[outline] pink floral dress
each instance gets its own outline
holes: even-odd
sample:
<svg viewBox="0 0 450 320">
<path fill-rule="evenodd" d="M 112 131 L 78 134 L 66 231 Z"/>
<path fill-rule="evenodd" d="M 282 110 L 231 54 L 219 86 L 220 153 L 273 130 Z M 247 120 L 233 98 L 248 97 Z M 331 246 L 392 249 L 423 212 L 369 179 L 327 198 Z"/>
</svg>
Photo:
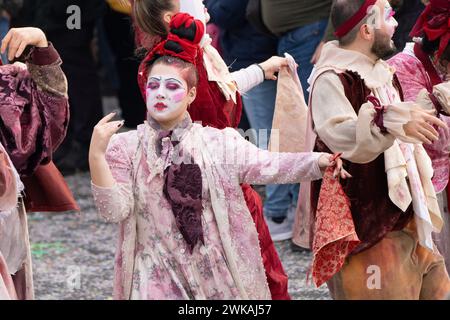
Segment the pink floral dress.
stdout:
<svg viewBox="0 0 450 320">
<path fill-rule="evenodd" d="M 116 258 L 115 299 L 271 299 L 265 274 L 255 227 L 242 195 L 239 183 L 289 183 L 322 178 L 318 164 L 319 153 L 292 153 L 278 154 L 260 150 L 244 139 L 233 129 L 218 130 L 194 124 L 186 130 L 180 142 L 181 149 L 174 148 L 169 138 L 163 138 L 161 156 L 156 153 L 155 130 L 147 122 L 136 130 L 113 136 L 107 151 L 107 159 L 116 183 L 112 188 L 103 188 L 92 185 L 94 198 L 99 212 L 107 220 L 121 224 L 120 239 Z M 202 208 L 201 219 L 204 242 L 197 244 L 191 252 L 177 225 L 174 213 L 164 194 L 164 174 L 177 150 L 190 153 L 201 169 Z M 219 154 L 225 149 L 236 155 L 251 159 L 252 164 L 242 161 L 237 165 L 216 163 Z M 270 175 L 264 173 L 268 166 L 276 162 L 279 169 Z M 208 143 L 200 146 L 195 134 Z M 135 252 L 129 260 L 130 249 Z M 213 164 L 205 163 L 211 157 Z M 217 170 L 218 166 L 228 170 Z M 187 180 L 186 185 L 194 183 Z M 204 157 L 206 151 L 210 156 Z"/>
</svg>

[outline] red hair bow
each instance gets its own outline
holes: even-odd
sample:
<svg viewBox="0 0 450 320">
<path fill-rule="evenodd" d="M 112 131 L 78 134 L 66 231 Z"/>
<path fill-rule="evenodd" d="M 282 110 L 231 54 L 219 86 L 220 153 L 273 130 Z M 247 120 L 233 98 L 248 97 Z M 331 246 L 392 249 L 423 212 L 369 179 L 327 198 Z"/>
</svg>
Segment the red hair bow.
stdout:
<svg viewBox="0 0 450 320">
<path fill-rule="evenodd" d="M 431 0 L 429 4 L 420 16 L 410 34 L 411 37 L 423 36 L 425 34 L 430 41 L 440 39 L 440 43 L 437 55 L 438 58 L 443 54 L 450 40 L 450 0 Z"/>
<path fill-rule="evenodd" d="M 199 20 L 195 19 L 187 13 L 179 13 L 174 15 L 169 25 L 170 31 L 166 39 L 155 46 L 147 55 L 141 63 L 138 75 L 138 83 L 144 98 L 145 96 L 145 87 L 148 75 L 148 64 L 162 56 L 173 56 L 195 65 L 199 55 L 202 54 L 199 44 L 205 33 L 205 25 Z"/>
</svg>

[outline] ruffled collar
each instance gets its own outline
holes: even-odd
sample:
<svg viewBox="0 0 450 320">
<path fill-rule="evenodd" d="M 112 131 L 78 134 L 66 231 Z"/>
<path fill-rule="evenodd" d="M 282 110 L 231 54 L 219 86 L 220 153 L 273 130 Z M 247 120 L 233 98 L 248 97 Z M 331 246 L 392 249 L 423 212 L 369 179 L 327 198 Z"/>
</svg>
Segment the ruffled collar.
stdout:
<svg viewBox="0 0 450 320">
<path fill-rule="evenodd" d="M 166 130 L 161 127 L 158 122 L 150 117 L 145 121 L 143 125 L 138 126 L 138 138 L 141 142 L 148 166 L 151 168 L 150 173 L 147 179 L 148 182 L 158 175 L 162 175 L 164 171 L 171 163 L 176 152 L 181 153 L 176 155 L 178 158 L 177 162 L 182 161 L 186 155 L 183 155 L 180 146 L 180 144 L 188 134 L 193 126 L 193 123 L 189 114 L 186 112 L 185 118 L 170 130 Z"/>
<path fill-rule="evenodd" d="M 159 123 L 155 120 L 149 116 L 145 124 L 149 126 L 152 130 L 159 132 L 171 132 L 175 133 L 179 137 L 181 132 L 182 133 L 190 129 L 193 123 L 191 118 L 188 112 L 186 112 L 185 116 L 182 121 L 178 123 L 175 127 L 169 130 L 167 130 L 163 129 Z"/>
<path fill-rule="evenodd" d="M 148 119 L 145 124 L 150 130 L 153 137 L 153 141 L 149 141 L 150 143 L 153 142 L 155 147 L 155 151 L 158 157 L 161 156 L 161 153 L 165 146 L 171 143 L 174 147 L 179 144 L 184 137 L 186 133 L 190 130 L 193 124 L 190 114 L 186 112 L 184 119 L 180 122 L 173 128 L 169 130 L 163 129 L 157 121 L 150 117 Z"/>
<path fill-rule="evenodd" d="M 314 75 L 318 75 L 328 69 L 333 69 L 339 72 L 350 71 L 357 73 L 364 81 L 367 86 L 372 89 L 381 87 L 392 82 L 395 71 L 395 68 L 391 67 L 387 62 L 381 59 L 374 61 L 369 57 L 359 52 L 340 48 L 337 40 L 326 43 L 322 51 L 321 56 L 315 67 Z"/>
<path fill-rule="evenodd" d="M 148 142 L 154 141 L 153 145 L 156 157 L 150 165 L 151 168 L 148 183 L 157 174 L 162 175 L 164 180 L 163 193 L 166 199 L 170 205 L 175 218 L 176 224 L 186 243 L 191 254 L 198 243 L 204 244 L 204 237 L 202 225 L 202 213 L 203 209 L 202 200 L 202 175 L 200 167 L 195 163 L 192 157 L 189 153 L 185 153 L 180 143 L 193 125 L 192 120 L 187 112 L 185 118 L 171 130 L 162 129 L 158 122 L 151 118 L 147 122 L 148 126 L 153 134 Z"/>
</svg>

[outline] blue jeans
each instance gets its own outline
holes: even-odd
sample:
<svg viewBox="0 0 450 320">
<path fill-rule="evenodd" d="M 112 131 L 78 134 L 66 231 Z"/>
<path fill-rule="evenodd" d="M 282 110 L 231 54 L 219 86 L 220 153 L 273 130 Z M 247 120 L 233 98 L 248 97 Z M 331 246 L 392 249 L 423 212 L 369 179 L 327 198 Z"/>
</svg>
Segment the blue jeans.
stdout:
<svg viewBox="0 0 450 320">
<path fill-rule="evenodd" d="M 262 149 L 267 149 L 270 136 L 270 130 L 272 126 L 276 96 L 276 91 L 277 85 L 276 81 L 266 81 L 264 82 L 243 95 L 244 108 L 250 123 L 251 128 L 256 130 L 257 146 Z M 264 204 L 264 212 L 267 217 L 287 217 L 287 211 L 291 205 L 296 205 L 298 198 L 299 184 L 293 185 L 266 185 L 266 198 Z"/>
<path fill-rule="evenodd" d="M 5 17 L 0 17 L 0 43 L 9 31 L 9 20 Z M 7 52 L 7 50 L 5 53 L 1 55 L 1 57 L 3 64 L 7 64 L 8 63 Z"/>
<path fill-rule="evenodd" d="M 308 101 L 309 94 L 307 91 L 309 85 L 307 81 L 312 71 L 313 66 L 310 62 L 314 54 L 316 49 L 323 37 L 327 27 L 328 20 L 324 19 L 316 22 L 293 30 L 280 37 L 278 45 L 278 54 L 283 57 L 286 52 L 292 56 L 299 66 L 298 73 L 303 89 L 306 103 Z"/>
</svg>

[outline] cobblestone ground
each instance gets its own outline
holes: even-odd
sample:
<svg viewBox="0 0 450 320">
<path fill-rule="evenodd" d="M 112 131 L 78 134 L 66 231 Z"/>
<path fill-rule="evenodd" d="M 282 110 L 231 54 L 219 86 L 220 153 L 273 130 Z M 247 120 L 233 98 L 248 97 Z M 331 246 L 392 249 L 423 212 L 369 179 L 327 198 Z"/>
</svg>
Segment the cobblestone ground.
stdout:
<svg viewBox="0 0 450 320">
<path fill-rule="evenodd" d="M 112 298 L 113 268 L 113 263 L 117 229 L 116 225 L 103 222 L 98 216 L 95 210 L 90 190 L 90 180 L 88 174 L 84 173 L 67 177 L 68 182 L 76 197 L 81 208 L 81 213 L 70 213 L 60 214 L 38 213 L 29 215 L 29 225 L 32 250 L 36 299 L 90 299 L 103 300 Z M 317 290 L 312 284 L 306 285 L 306 274 L 309 267 L 311 257 L 309 253 L 292 252 L 290 240 L 276 244 L 277 248 L 286 271 L 289 277 L 289 291 L 293 299 L 330 299 L 325 285 Z"/>
</svg>

